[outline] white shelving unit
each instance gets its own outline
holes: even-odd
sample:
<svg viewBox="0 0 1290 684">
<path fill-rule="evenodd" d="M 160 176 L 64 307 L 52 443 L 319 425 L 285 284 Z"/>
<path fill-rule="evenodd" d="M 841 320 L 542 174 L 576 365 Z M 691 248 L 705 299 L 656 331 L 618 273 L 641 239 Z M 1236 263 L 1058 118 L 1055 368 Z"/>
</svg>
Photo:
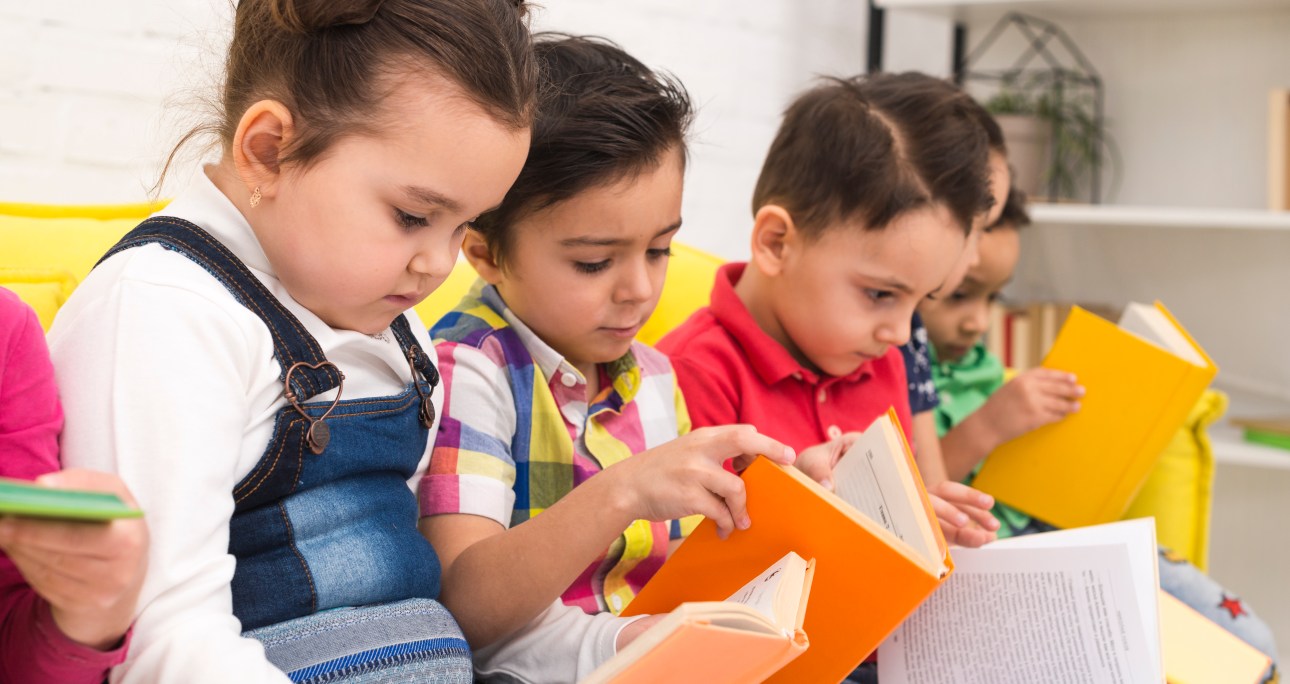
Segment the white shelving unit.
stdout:
<svg viewBox="0 0 1290 684">
<path fill-rule="evenodd" d="M 1246 230 L 1290 231 L 1290 212 L 1272 211 L 1253 209 L 1211 209 L 1073 204 L 1034 204 L 1029 209 L 1036 224 L 1044 225 L 1174 229 Z"/>
<path fill-rule="evenodd" d="M 960 20 L 996 16 L 1007 11 L 1015 11 L 1070 16 L 1085 16 L 1101 14 L 1138 14 L 1174 12 L 1235 11 L 1252 11 L 1285 9 L 1290 8 L 1290 1 L 1286 0 L 876 0 L 875 4 L 882 9 L 932 12 Z"/>
<path fill-rule="evenodd" d="M 1221 466 L 1239 466 L 1269 469 L 1279 471 L 1290 471 L 1290 451 L 1246 442 L 1237 428 L 1224 424 L 1212 426 L 1208 431 L 1213 449 L 1216 463 Z"/>
</svg>

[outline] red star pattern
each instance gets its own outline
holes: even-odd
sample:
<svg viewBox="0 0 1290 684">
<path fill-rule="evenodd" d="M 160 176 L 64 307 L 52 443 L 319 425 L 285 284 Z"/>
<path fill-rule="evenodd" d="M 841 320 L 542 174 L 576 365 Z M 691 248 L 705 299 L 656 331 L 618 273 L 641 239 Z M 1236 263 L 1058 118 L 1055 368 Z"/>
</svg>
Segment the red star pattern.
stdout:
<svg viewBox="0 0 1290 684">
<path fill-rule="evenodd" d="M 1227 610 L 1233 619 L 1243 615 L 1248 615 L 1241 601 L 1238 597 L 1229 597 L 1224 594 L 1218 606 Z"/>
</svg>

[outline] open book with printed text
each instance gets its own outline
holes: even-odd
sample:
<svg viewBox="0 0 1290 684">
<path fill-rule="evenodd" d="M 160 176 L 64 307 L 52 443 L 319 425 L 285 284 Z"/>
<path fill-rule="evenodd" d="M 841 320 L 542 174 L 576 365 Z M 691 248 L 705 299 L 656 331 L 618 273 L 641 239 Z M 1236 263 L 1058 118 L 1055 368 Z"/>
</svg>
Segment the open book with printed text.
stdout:
<svg viewBox="0 0 1290 684">
<path fill-rule="evenodd" d="M 1049 681 L 1118 684 L 1159 684 L 1163 679 L 1157 599 L 1158 585 L 1154 520 L 1147 518 L 1084 528 L 1009 538 L 975 549 L 955 549 L 956 573 L 883 644 L 879 651 L 879 680 L 885 684 L 951 684 L 960 682 Z"/>
</svg>

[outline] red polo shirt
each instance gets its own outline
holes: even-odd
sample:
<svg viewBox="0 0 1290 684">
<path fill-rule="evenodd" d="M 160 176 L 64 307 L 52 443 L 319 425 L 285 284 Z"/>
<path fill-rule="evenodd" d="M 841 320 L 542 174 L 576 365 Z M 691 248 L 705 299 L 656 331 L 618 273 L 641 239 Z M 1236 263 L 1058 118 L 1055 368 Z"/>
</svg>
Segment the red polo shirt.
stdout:
<svg viewBox="0 0 1290 684">
<path fill-rule="evenodd" d="M 867 362 L 846 377 L 822 376 L 801 366 L 787 350 L 761 329 L 733 289 L 747 264 L 730 262 L 718 270 L 709 306 L 699 310 L 659 342 L 657 348 L 669 355 L 694 427 L 745 423 L 799 451 L 847 432 L 863 430 L 893 405 L 909 440 L 912 423 L 904 363 L 899 348 L 892 347 L 881 357 Z"/>
</svg>

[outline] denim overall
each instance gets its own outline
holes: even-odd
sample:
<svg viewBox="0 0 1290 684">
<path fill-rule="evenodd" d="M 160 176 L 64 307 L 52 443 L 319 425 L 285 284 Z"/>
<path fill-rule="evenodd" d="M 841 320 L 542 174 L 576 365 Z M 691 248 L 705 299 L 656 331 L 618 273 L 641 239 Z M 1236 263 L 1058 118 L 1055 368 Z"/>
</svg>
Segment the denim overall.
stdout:
<svg viewBox="0 0 1290 684">
<path fill-rule="evenodd" d="M 395 396 L 343 400 L 343 373 L 325 358 L 317 342 L 298 321 L 228 249 L 196 225 L 171 217 L 153 217 L 134 229 L 103 257 L 143 244 L 157 243 L 196 262 L 213 275 L 270 329 L 288 403 L 276 416 L 273 435 L 259 462 L 231 491 L 236 507 L 231 521 L 229 551 L 237 560 L 232 584 L 233 610 L 245 630 L 281 623 L 329 609 L 437 597 L 440 586 L 440 565 L 434 550 L 417 530 L 418 507 L 408 483 L 424 454 L 435 411 L 429 397 L 440 378 L 426 353 L 417 345 L 405 316 L 399 316 L 390 327 L 411 366 L 414 381 Z M 313 397 L 339 387 L 336 400 L 310 402 Z"/>
</svg>

